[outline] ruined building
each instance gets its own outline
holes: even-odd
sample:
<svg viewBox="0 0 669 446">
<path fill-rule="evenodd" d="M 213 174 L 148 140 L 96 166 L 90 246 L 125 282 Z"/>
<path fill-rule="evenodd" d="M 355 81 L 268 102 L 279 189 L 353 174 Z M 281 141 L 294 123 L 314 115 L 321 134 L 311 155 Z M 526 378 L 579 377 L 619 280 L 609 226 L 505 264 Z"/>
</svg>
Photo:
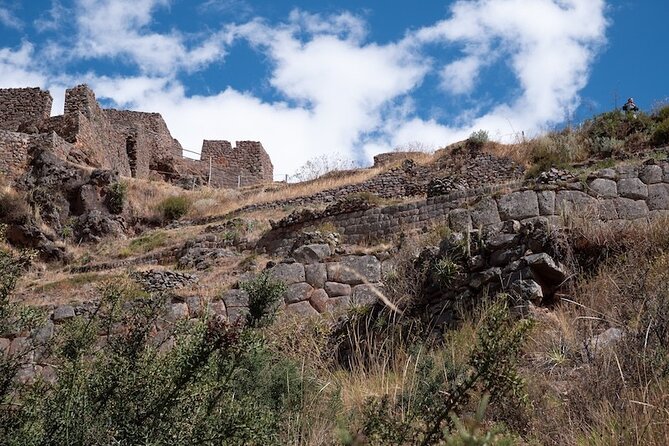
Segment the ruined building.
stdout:
<svg viewBox="0 0 669 446">
<path fill-rule="evenodd" d="M 234 148 L 228 141 L 204 141 L 200 161 L 184 158 L 182 146 L 171 134 L 160 114 L 100 108 L 92 90 L 85 85 L 66 90 L 64 115 L 51 117 L 52 98 L 49 92 L 38 88 L 0 89 L 0 175 L 12 179 L 20 176 L 28 165 L 30 149 L 36 147 L 50 150 L 62 159 L 90 167 L 115 170 L 123 176 L 147 179 L 158 178 L 183 184 L 210 184 L 216 187 L 234 187 L 271 182 L 273 178 L 273 167 L 270 159 L 260 142 L 241 141 Z"/>
</svg>

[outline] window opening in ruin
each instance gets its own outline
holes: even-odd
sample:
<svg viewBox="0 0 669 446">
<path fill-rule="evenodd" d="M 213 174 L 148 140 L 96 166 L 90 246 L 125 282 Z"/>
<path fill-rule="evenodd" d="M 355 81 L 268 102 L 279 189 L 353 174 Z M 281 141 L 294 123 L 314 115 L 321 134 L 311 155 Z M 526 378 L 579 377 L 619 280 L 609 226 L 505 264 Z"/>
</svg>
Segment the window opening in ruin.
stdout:
<svg viewBox="0 0 669 446">
<path fill-rule="evenodd" d="M 130 167 L 131 175 L 133 178 L 136 177 L 137 163 L 137 156 L 136 141 L 134 136 L 128 136 L 126 140 L 126 151 Z"/>
</svg>

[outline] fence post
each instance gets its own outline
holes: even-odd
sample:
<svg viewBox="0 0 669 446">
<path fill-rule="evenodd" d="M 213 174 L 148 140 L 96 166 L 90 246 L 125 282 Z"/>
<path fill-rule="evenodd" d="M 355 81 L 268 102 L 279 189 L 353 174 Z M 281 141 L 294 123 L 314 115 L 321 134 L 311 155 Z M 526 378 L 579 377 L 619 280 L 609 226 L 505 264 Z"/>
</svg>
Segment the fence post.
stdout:
<svg viewBox="0 0 669 446">
<path fill-rule="evenodd" d="M 212 169 L 212 158 L 210 155 L 209 162 L 209 168 L 208 183 L 208 187 L 212 186 L 211 185 Z"/>
<path fill-rule="evenodd" d="M 241 175 L 238 175 L 238 181 L 237 188 L 240 188 L 241 186 Z"/>
<path fill-rule="evenodd" d="M 286 185 L 288 183 L 288 179 L 289 175 L 287 174 L 285 174 L 285 181 Z"/>
</svg>

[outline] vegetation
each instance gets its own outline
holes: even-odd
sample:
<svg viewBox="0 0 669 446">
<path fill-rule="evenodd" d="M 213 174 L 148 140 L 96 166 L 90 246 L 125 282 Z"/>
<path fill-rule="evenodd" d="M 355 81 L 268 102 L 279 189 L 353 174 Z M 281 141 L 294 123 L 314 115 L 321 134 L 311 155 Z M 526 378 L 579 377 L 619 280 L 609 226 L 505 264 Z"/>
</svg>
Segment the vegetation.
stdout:
<svg viewBox="0 0 669 446">
<path fill-rule="evenodd" d="M 106 202 L 107 206 L 109 210 L 112 214 L 121 214 L 123 211 L 126 203 L 127 197 L 127 184 L 121 182 L 110 185 L 107 191 Z"/>
<path fill-rule="evenodd" d="M 183 195 L 179 196 L 173 196 L 167 198 L 160 203 L 159 208 L 163 217 L 167 221 L 174 221 L 181 218 L 187 214 L 191 206 L 191 202 L 189 198 Z"/>
</svg>

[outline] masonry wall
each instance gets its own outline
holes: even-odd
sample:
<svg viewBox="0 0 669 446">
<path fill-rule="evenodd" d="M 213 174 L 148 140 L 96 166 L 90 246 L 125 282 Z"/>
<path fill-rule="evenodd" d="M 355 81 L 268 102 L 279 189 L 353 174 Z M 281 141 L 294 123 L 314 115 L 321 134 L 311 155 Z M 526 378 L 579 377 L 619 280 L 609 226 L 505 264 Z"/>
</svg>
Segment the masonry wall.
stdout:
<svg viewBox="0 0 669 446">
<path fill-rule="evenodd" d="M 51 150 L 58 156 L 65 158 L 72 146 L 54 133 L 34 135 L 0 130 L 0 175 L 5 178 L 11 180 L 19 177 L 26 170 L 29 160 L 29 153 L 32 147 L 37 147 Z"/>
<path fill-rule="evenodd" d="M 595 221 L 623 224 L 632 221 L 652 219 L 669 215 L 669 162 L 636 167 L 622 166 L 616 169 L 604 169 L 593 173 L 586 183 L 576 182 L 558 185 L 528 185 L 512 184 L 490 188 L 486 195 L 480 196 L 485 191 L 460 192 L 399 205 L 376 208 L 333 216 L 270 231 L 258 245 L 271 252 L 284 253 L 290 249 L 300 231 L 311 230 L 325 223 L 332 223 L 341 234 L 345 243 L 357 243 L 390 239 L 396 237 L 402 232 L 409 233 L 425 230 L 436 225 L 446 225 L 455 232 L 477 228 L 495 228 L 508 219 L 522 221 L 542 217 L 559 226 L 562 216 L 577 213 Z"/>
<path fill-rule="evenodd" d="M 17 131 L 23 125 L 34 124 L 50 117 L 52 105 L 52 97 L 48 91 L 43 91 L 38 88 L 22 88 L 20 89 L 0 89 L 0 130 Z"/>
<path fill-rule="evenodd" d="M 201 155 L 201 168 L 208 172 L 210 158 L 212 162 L 212 185 L 218 187 L 237 187 L 241 176 L 241 186 L 251 185 L 261 183 L 271 183 L 273 179 L 273 166 L 269 156 L 260 142 L 248 141 L 237 141 L 234 148 L 229 141 L 220 141 L 204 140 Z"/>
<path fill-rule="evenodd" d="M 181 157 L 182 148 L 178 141 L 173 138 L 162 116 L 158 113 L 149 113 L 130 111 L 123 111 L 111 109 L 105 109 L 104 113 L 114 129 L 125 139 L 126 151 L 131 160 L 136 159 L 135 167 L 130 169 L 135 171 L 135 176 L 142 178 L 148 177 L 150 170 L 160 170 L 165 164 L 169 164 L 174 158 Z"/>
</svg>

